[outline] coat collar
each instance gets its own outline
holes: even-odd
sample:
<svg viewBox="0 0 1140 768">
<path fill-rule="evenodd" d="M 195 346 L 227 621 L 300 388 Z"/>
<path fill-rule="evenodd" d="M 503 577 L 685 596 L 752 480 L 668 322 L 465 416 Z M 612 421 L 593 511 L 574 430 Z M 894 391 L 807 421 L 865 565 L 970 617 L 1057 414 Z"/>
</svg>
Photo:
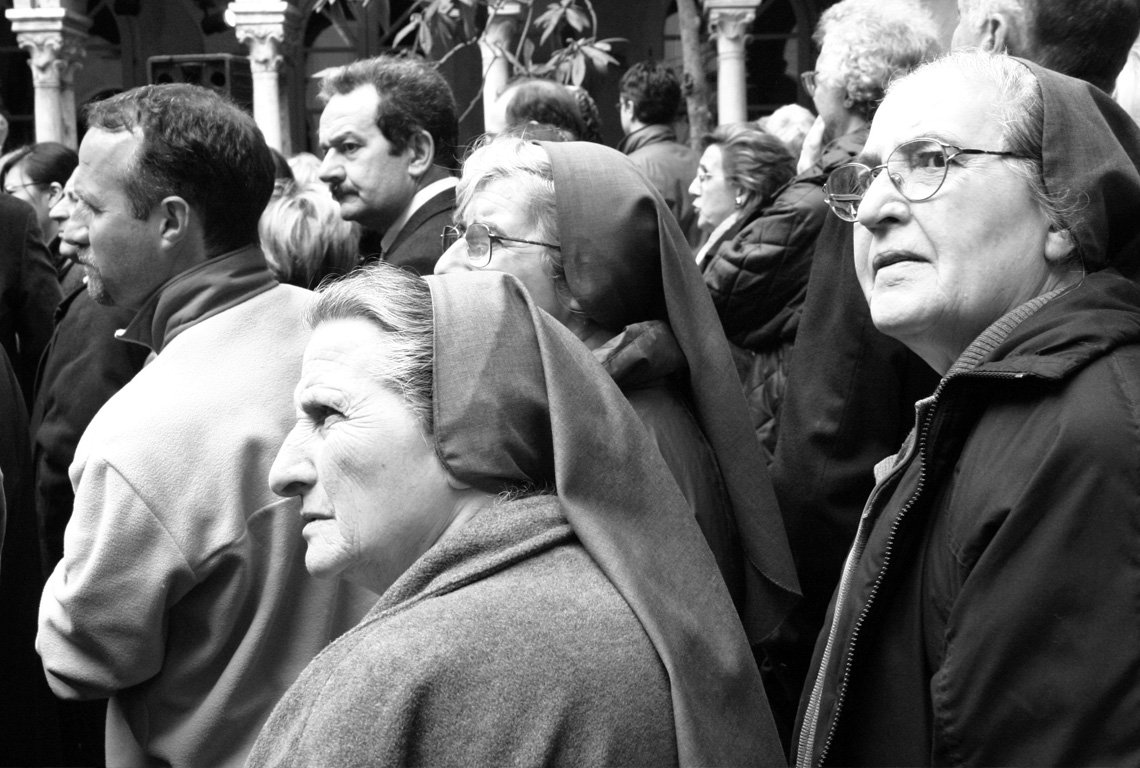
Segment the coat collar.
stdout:
<svg viewBox="0 0 1140 768">
<path fill-rule="evenodd" d="M 659 124 L 645 126 L 624 136 L 617 148 L 620 152 L 628 155 L 639 149 L 652 144 L 667 142 L 676 142 L 677 138 L 675 132 L 670 125 Z"/>
<path fill-rule="evenodd" d="M 260 248 L 251 245 L 210 259 L 172 278 L 153 293 L 125 329 L 116 332 L 119 339 L 144 345 L 158 354 L 178 334 L 201 321 L 232 307 L 276 286 L 277 282 L 269 271 Z"/>
</svg>

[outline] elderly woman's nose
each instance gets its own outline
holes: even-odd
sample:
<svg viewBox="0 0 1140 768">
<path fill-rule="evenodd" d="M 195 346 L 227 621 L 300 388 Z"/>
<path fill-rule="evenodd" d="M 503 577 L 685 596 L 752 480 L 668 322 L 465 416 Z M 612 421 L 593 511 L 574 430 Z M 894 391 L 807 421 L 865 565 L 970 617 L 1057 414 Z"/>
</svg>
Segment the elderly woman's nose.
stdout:
<svg viewBox="0 0 1140 768">
<path fill-rule="evenodd" d="M 279 496 L 290 497 L 301 495 L 316 482 L 315 469 L 301 449 L 294 429 L 286 438 L 269 472 L 269 483 L 271 490 Z"/>
<path fill-rule="evenodd" d="M 461 237 L 447 249 L 437 262 L 433 272 L 437 275 L 459 273 L 473 269 L 467 257 L 467 248 L 465 240 Z"/>
<path fill-rule="evenodd" d="M 890 180 L 888 173 L 886 168 L 874 178 L 864 194 L 858 208 L 857 221 L 865 227 L 872 230 L 890 223 L 896 223 L 909 215 L 909 203 Z"/>
</svg>

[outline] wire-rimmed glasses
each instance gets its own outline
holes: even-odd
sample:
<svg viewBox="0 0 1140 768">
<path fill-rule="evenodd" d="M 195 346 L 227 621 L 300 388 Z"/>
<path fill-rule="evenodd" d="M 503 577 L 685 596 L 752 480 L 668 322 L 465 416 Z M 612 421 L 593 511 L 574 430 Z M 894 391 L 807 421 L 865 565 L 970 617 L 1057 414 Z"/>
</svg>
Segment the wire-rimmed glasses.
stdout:
<svg viewBox="0 0 1140 768">
<path fill-rule="evenodd" d="M 841 220 L 852 222 L 857 220 L 859 204 L 876 176 L 884 169 L 895 188 L 910 202 L 926 201 L 936 194 L 944 182 L 952 160 L 961 155 L 989 155 L 1020 158 L 1025 157 L 1014 152 L 963 148 L 947 144 L 937 139 L 925 137 L 903 142 L 891 152 L 884 164 L 872 167 L 859 163 L 846 163 L 832 172 L 824 186 L 824 200 Z"/>
<path fill-rule="evenodd" d="M 461 238 L 465 239 L 468 263 L 477 268 L 487 267 L 491 259 L 493 243 L 519 243 L 542 246 L 550 248 L 559 249 L 559 245 L 499 235 L 491 232 L 487 225 L 480 223 L 473 223 L 469 225 L 447 226 L 441 236 L 445 250 Z"/>
</svg>

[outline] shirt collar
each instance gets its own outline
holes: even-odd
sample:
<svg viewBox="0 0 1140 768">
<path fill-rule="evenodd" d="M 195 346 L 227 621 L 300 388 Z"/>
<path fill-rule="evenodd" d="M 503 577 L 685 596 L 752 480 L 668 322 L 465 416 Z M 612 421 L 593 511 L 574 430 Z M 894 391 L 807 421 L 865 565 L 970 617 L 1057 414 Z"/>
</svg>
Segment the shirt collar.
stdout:
<svg viewBox="0 0 1140 768">
<path fill-rule="evenodd" d="M 232 307 L 276 286 L 277 282 L 269 271 L 260 247 L 251 245 L 210 259 L 177 275 L 165 283 L 150 296 L 125 329 L 116 332 L 116 337 L 126 341 L 141 344 L 158 353 L 178 334 L 201 321 Z"/>
<path fill-rule="evenodd" d="M 457 178 L 449 175 L 427 185 L 416 192 L 412 199 L 410 204 L 395 223 L 387 229 L 381 240 L 382 253 L 386 253 L 414 213 L 443 191 L 455 188 L 457 184 Z"/>
</svg>

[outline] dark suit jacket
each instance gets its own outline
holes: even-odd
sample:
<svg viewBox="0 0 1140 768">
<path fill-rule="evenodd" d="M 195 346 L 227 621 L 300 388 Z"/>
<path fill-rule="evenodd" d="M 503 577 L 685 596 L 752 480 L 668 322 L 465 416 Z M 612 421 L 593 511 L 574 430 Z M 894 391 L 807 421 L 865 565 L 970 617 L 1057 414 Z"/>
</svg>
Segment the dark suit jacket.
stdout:
<svg viewBox="0 0 1140 768">
<path fill-rule="evenodd" d="M 383 256 L 384 260 L 413 270 L 422 275 L 430 275 L 443 252 L 441 236 L 445 227 L 451 224 L 456 201 L 454 188 L 450 188 L 432 198 L 412 215 Z"/>
<path fill-rule="evenodd" d="M 54 310 L 63 297 L 55 270 L 41 233 L 34 211 L 30 205 L 7 194 L 0 193 L 0 342 L 10 358 L 27 405 L 31 402 L 32 389 L 39 359 L 52 334 Z"/>
</svg>

